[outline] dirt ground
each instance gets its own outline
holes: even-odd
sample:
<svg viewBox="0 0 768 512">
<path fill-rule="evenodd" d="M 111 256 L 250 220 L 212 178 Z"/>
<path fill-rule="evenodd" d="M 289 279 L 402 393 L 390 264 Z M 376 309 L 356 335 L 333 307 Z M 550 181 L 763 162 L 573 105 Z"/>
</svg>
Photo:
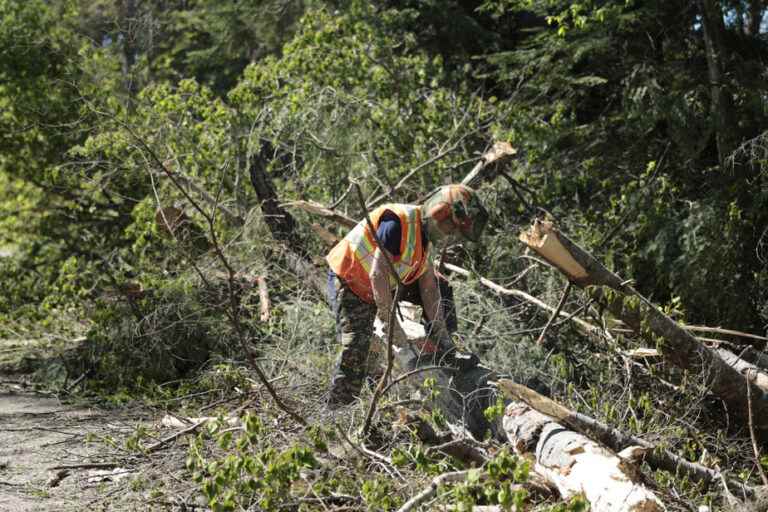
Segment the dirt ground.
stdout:
<svg viewBox="0 0 768 512">
<path fill-rule="evenodd" d="M 67 403 L 54 396 L 34 392 L 17 376 L 0 376 L 0 512 L 54 511 L 128 511 L 205 509 L 195 505 L 193 484 L 189 482 L 184 469 L 185 451 L 182 445 L 173 445 L 149 457 L 125 448 L 127 440 L 143 426 L 160 435 L 168 434 L 156 429 L 162 413 L 135 408 L 101 409 L 81 404 Z"/>
</svg>

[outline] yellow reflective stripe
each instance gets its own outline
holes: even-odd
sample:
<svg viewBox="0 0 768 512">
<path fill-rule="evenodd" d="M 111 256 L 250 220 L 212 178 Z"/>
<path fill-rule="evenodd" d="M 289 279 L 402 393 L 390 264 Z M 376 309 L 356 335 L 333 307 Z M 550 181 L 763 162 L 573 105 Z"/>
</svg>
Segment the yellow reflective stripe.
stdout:
<svg viewBox="0 0 768 512">
<path fill-rule="evenodd" d="M 401 221 L 401 226 L 404 221 L 406 226 L 405 237 L 405 243 L 401 242 L 400 246 L 402 250 L 398 262 L 393 262 L 397 275 L 403 282 L 415 269 L 416 242 L 416 235 L 419 219 L 419 208 L 409 205 L 386 204 L 376 209 L 371 215 L 372 222 L 377 223 L 384 211 L 388 210 L 394 212 Z M 361 221 L 346 237 L 357 261 L 362 266 L 366 273 L 370 273 L 376 246 L 365 234 L 367 230 L 367 221 Z M 397 282 L 394 277 L 390 275 L 390 284 L 394 287 Z"/>
<path fill-rule="evenodd" d="M 405 254 L 401 254 L 401 259 L 413 264 L 415 254 L 416 244 L 416 226 L 417 222 L 416 215 L 417 210 L 414 206 L 406 209 L 408 223 L 407 223 L 408 227 L 406 237 L 406 247 Z"/>
</svg>

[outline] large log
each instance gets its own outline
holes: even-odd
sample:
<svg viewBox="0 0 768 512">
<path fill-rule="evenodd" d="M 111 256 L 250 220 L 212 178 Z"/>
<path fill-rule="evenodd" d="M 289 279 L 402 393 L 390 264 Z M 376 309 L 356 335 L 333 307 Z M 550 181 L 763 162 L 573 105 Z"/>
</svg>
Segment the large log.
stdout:
<svg viewBox="0 0 768 512">
<path fill-rule="evenodd" d="M 752 371 L 754 376 L 752 381 L 754 385 L 761 389 L 764 393 L 768 393 L 768 375 L 762 371 L 762 369 L 748 362 L 727 350 L 719 347 L 716 351 L 719 356 L 730 366 L 741 374 L 746 376 L 747 372 Z"/>
<path fill-rule="evenodd" d="M 556 421 L 605 445 L 617 453 L 631 447 L 641 447 L 642 457 L 651 468 L 664 470 L 676 475 L 682 475 L 694 481 L 710 485 L 721 480 L 726 481 L 729 487 L 740 494 L 752 494 L 753 490 L 739 481 L 727 479 L 720 472 L 697 463 L 691 462 L 667 449 L 635 436 L 630 435 L 588 416 L 569 409 L 555 401 L 542 395 L 531 389 L 507 379 L 501 379 L 495 383 L 508 398 L 521 401 L 539 412 L 552 418 Z"/>
<path fill-rule="evenodd" d="M 662 312 L 617 275 L 610 271 L 588 253 L 561 233 L 551 223 L 536 221 L 530 229 L 519 236 L 522 241 L 560 271 L 574 284 L 587 290 L 593 298 L 606 304 L 613 315 L 617 316 L 640 335 L 651 335 L 665 360 L 675 366 L 700 376 L 709 389 L 728 404 L 728 411 L 746 423 L 748 408 L 746 386 L 752 385 L 754 422 L 758 437 L 764 442 L 768 441 L 768 395 L 758 387 L 747 382 L 746 378 L 722 359 L 719 354 L 700 343 L 695 337 Z"/>
<path fill-rule="evenodd" d="M 507 407 L 503 423 L 504 431 L 517 454 L 533 458 L 535 462 L 534 470 L 545 478 L 556 487 L 565 500 L 582 493 L 589 502 L 591 512 L 653 512 L 665 510 L 663 504 L 650 490 L 641 483 L 634 468 L 615 454 L 583 435 L 569 430 L 552 418 L 542 414 L 522 402 L 512 402 Z"/>
</svg>

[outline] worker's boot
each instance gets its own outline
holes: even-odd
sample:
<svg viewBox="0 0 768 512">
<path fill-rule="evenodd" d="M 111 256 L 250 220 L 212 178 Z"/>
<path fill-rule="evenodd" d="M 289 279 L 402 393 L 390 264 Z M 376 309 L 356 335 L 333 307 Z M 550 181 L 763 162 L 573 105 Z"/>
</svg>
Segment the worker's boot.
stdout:
<svg viewBox="0 0 768 512">
<path fill-rule="evenodd" d="M 356 399 L 362 386 L 362 382 L 354 380 L 340 373 L 335 373 L 332 379 L 326 402 L 328 409 L 337 409 L 353 403 Z"/>
</svg>

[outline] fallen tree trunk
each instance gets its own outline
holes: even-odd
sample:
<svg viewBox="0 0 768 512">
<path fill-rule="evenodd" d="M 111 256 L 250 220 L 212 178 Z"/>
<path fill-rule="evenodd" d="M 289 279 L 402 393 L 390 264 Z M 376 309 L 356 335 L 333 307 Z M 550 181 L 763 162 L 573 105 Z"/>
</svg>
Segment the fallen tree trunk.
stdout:
<svg viewBox="0 0 768 512">
<path fill-rule="evenodd" d="M 744 350 L 740 352 L 739 357 L 744 360 L 755 365 L 760 368 L 764 370 L 768 370 L 768 354 L 761 352 L 750 346 L 745 348 Z"/>
<path fill-rule="evenodd" d="M 748 383 L 745 377 L 725 362 L 717 353 L 698 342 L 696 338 L 670 318 L 618 276 L 611 272 L 593 257 L 562 234 L 550 223 L 536 221 L 530 229 L 519 236 L 522 241 L 560 271 L 574 284 L 585 289 L 594 298 L 606 304 L 612 314 L 619 318 L 640 335 L 652 335 L 664 359 L 679 368 L 700 376 L 707 387 L 727 404 L 729 412 L 747 423 L 748 405 L 745 390 L 747 385 L 752 385 L 753 406 L 757 434 L 763 443 L 768 441 L 768 396 L 758 387 Z"/>
<path fill-rule="evenodd" d="M 503 427 L 509 441 L 519 455 L 534 458 L 536 472 L 544 477 L 558 489 L 564 500 L 583 493 L 589 503 L 591 512 L 653 512 L 665 510 L 663 504 L 650 490 L 641 483 L 636 469 L 613 453 L 581 434 L 567 429 L 553 418 L 542 414 L 522 402 L 512 402 L 507 407 L 503 422 Z"/>
<path fill-rule="evenodd" d="M 762 372 L 760 368 L 738 357 L 738 356 L 727 350 L 719 347 L 716 352 L 729 366 L 733 368 L 741 374 L 746 376 L 747 372 L 752 371 L 754 376 L 752 381 L 754 385 L 761 389 L 764 393 L 768 393 L 768 375 Z"/>
<path fill-rule="evenodd" d="M 642 447 L 642 456 L 651 468 L 668 471 L 675 475 L 683 475 L 694 481 L 709 485 L 725 478 L 721 472 L 696 463 L 691 462 L 665 448 L 660 447 L 641 438 L 627 434 L 586 415 L 573 411 L 525 386 L 513 382 L 507 379 L 500 379 L 496 384 L 508 398 L 524 402 L 530 407 L 564 425 L 602 443 L 617 452 L 633 447 Z M 728 487 L 742 494 L 752 494 L 752 489 L 735 480 L 727 480 Z"/>
</svg>

